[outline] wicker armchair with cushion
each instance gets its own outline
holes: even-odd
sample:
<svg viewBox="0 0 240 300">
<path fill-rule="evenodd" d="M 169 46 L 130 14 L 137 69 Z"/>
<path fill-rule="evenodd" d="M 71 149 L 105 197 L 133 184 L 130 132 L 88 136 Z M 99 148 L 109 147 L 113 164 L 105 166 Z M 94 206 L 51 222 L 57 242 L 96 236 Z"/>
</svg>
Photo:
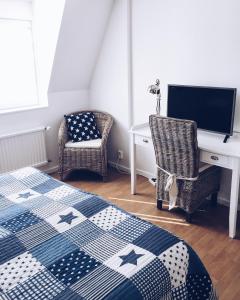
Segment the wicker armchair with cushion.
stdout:
<svg viewBox="0 0 240 300">
<path fill-rule="evenodd" d="M 73 143 L 69 140 L 67 129 L 67 125 L 65 119 L 61 123 L 59 130 L 58 138 L 59 152 L 59 171 L 60 179 L 63 180 L 65 172 L 70 171 L 76 169 L 86 169 L 94 172 L 99 174 L 103 177 L 103 181 L 106 181 L 107 177 L 107 142 L 108 138 L 113 122 L 113 118 L 111 115 L 104 112 L 91 110 L 94 114 L 97 126 L 103 138 L 85 142 Z M 85 113 L 88 111 L 81 111 L 72 113 L 72 115 L 76 115 L 80 113 Z"/>
<path fill-rule="evenodd" d="M 167 200 L 169 203 L 169 193 L 165 188 L 171 174 L 174 174 L 176 181 L 176 205 L 181 208 L 186 212 L 186 221 L 191 222 L 192 213 L 197 210 L 206 198 L 211 194 L 213 203 L 217 201 L 217 195 L 220 185 L 220 168 L 215 166 L 204 165 L 200 168 L 199 152 L 197 140 L 197 124 L 193 121 L 176 119 L 163 117 L 155 115 L 151 115 L 149 119 L 151 132 L 152 136 L 158 169 L 157 174 L 156 190 L 157 196 L 157 207 L 162 210 L 162 201 Z"/>
</svg>

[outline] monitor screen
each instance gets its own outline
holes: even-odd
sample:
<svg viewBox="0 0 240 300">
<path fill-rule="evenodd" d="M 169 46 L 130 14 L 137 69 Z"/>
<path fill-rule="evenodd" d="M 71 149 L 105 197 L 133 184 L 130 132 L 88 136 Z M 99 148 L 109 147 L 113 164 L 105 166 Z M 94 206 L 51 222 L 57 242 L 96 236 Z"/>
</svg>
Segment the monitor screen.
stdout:
<svg viewBox="0 0 240 300">
<path fill-rule="evenodd" d="M 196 121 L 198 128 L 215 132 L 232 135 L 236 96 L 236 88 L 227 88 L 205 87 L 192 86 L 170 85 L 168 87 L 168 117 L 192 120 Z"/>
</svg>

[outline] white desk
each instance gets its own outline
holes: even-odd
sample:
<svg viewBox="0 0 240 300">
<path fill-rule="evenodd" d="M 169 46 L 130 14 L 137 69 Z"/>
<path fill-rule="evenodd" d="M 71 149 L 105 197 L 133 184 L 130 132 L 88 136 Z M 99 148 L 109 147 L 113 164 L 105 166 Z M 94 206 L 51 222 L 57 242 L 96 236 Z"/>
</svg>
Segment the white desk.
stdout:
<svg viewBox="0 0 240 300">
<path fill-rule="evenodd" d="M 236 134 L 229 139 L 227 143 L 223 143 L 224 136 L 216 134 L 209 133 L 202 131 L 198 131 L 198 143 L 200 150 L 200 160 L 206 163 L 226 168 L 232 170 L 231 192 L 230 199 L 229 222 L 229 237 L 234 238 L 236 234 L 236 227 L 238 203 L 239 186 L 240 172 L 240 135 Z M 136 193 L 136 145 L 147 147 L 153 147 L 150 129 L 148 123 L 139 125 L 135 126 L 134 125 L 130 131 L 131 141 L 131 193 L 134 194 Z"/>
</svg>

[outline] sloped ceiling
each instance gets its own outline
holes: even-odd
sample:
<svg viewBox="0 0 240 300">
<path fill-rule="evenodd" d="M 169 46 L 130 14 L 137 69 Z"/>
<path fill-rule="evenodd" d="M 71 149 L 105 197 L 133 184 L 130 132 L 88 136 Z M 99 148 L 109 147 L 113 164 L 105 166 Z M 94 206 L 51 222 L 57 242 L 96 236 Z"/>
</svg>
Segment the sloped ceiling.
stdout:
<svg viewBox="0 0 240 300">
<path fill-rule="evenodd" d="M 113 3 L 113 0 L 66 0 L 64 12 L 55 55 L 49 88 L 49 92 L 54 92 L 74 90 L 88 89 L 92 75 L 101 47 L 105 31 L 111 11 Z"/>
</svg>

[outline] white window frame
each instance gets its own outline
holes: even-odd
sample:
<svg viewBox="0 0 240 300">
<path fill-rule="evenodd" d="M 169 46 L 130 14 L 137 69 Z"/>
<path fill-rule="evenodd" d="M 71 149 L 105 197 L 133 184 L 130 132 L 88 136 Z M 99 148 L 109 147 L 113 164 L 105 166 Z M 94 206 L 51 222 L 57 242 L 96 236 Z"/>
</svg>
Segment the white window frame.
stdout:
<svg viewBox="0 0 240 300">
<path fill-rule="evenodd" d="M 36 89 L 36 104 L 32 105 L 25 105 L 11 108 L 7 109 L 0 109 L 0 115 L 5 114 L 19 112 L 31 110 L 40 109 L 48 107 L 48 103 L 45 101 L 41 101 L 38 80 L 38 74 L 36 56 L 34 44 L 33 24 L 33 20 L 28 17 L 24 18 L 25 17 L 20 17 L 20 18 L 13 16 L 15 17 L 7 16 L 5 17 L 0 15 L 0 20 L 19 21 L 29 22 L 31 29 L 32 46 L 33 56 L 34 61 L 33 61 L 35 77 Z M 31 3 L 33 1 L 26 1 L 24 2 L 29 2 Z"/>
</svg>

